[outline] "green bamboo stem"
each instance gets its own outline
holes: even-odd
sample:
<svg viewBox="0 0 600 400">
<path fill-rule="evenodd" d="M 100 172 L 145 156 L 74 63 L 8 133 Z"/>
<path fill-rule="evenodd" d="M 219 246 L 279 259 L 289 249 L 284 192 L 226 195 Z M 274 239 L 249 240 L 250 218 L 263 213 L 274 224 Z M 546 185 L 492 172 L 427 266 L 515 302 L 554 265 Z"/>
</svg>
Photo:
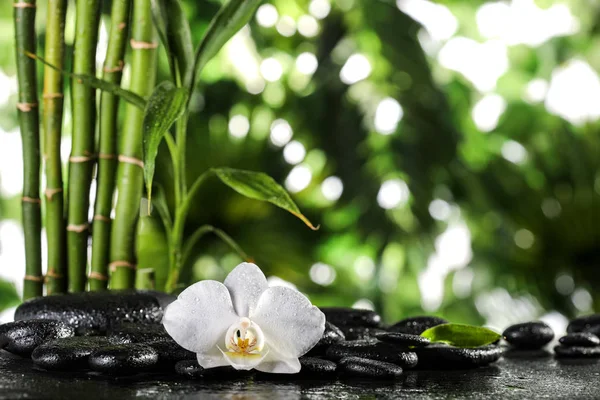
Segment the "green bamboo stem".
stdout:
<svg viewBox="0 0 600 400">
<path fill-rule="evenodd" d="M 137 271 L 135 285 L 135 289 L 146 290 L 155 290 L 155 273 L 154 269 L 150 268 L 144 268 L 146 269 L 141 269 Z"/>
<path fill-rule="evenodd" d="M 117 141 L 117 117 L 119 97 L 104 91 L 101 94 L 99 125 L 99 149 L 97 183 L 97 192 L 93 225 L 91 272 L 89 278 L 90 290 L 103 290 L 107 288 L 108 278 L 108 267 L 110 255 L 110 239 L 111 221 L 110 216 L 115 185 Z M 113 0 L 111 12 L 111 26 L 106 57 L 103 68 L 103 79 L 112 83 L 119 84 L 121 80 L 127 41 L 131 0 Z"/>
<path fill-rule="evenodd" d="M 46 279 L 46 294 L 62 293 L 67 290 L 67 269 L 65 253 L 65 244 L 66 236 L 65 231 L 62 168 L 60 155 L 63 109 L 63 77 L 60 72 L 46 66 L 44 70 L 43 111 L 44 143 L 44 150 L 46 181 L 45 198 L 46 213 L 45 218 L 48 246 L 48 259 Z M 64 69 L 64 57 L 65 53 L 64 32 L 67 4 L 67 0 L 48 0 L 48 6 L 46 28 L 45 57 L 49 63 L 60 69 Z"/>
<path fill-rule="evenodd" d="M 68 279 L 70 292 L 85 291 L 87 259 L 87 246 L 89 231 L 89 222 L 88 218 L 90 186 L 92 178 L 94 155 L 94 146 L 96 110 L 95 89 L 74 79 L 72 83 L 73 127 L 71 154 L 69 160 L 68 215 L 67 237 L 68 251 Z M 76 31 L 74 49 L 73 72 L 77 74 L 83 74 L 95 76 L 95 61 L 100 15 L 100 0 L 76 0 Z"/>
<path fill-rule="evenodd" d="M 111 230 L 110 271 L 110 287 L 115 289 L 132 288 L 135 282 L 135 248 L 134 244 L 143 186 L 142 153 L 142 133 L 143 111 L 132 105 L 127 104 L 119 160 L 117 189 L 118 193 L 115 217 Z M 132 76 L 130 90 L 144 97 L 149 96 L 154 86 L 156 69 L 156 48 L 158 44 L 152 20 L 150 0 L 134 0 L 133 5 L 132 32 L 131 46 L 132 50 L 131 72 Z"/>
<path fill-rule="evenodd" d="M 36 61 L 26 56 L 24 51 L 36 53 L 35 17 L 36 13 L 36 0 L 14 0 L 14 20 L 16 47 L 16 58 L 18 82 L 19 89 L 17 106 L 23 146 L 23 165 L 24 181 L 22 199 L 22 217 L 25 241 L 26 273 L 24 280 L 23 297 L 26 299 L 42 295 L 43 285 L 41 254 L 41 219 L 39 190 L 40 186 L 40 159 L 39 118 L 36 73 Z"/>
</svg>

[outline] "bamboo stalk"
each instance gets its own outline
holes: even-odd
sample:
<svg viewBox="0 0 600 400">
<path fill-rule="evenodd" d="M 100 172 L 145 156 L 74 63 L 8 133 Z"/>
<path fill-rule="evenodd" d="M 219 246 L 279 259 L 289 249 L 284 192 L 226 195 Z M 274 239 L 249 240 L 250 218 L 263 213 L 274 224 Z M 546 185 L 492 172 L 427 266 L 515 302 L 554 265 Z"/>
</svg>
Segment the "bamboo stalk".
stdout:
<svg viewBox="0 0 600 400">
<path fill-rule="evenodd" d="M 22 204 L 22 217 L 25 241 L 26 273 L 24 280 L 23 297 L 26 299 L 42 295 L 43 285 L 41 257 L 41 218 L 39 193 L 40 181 L 40 164 L 39 119 L 36 74 L 36 62 L 25 55 L 24 51 L 36 53 L 35 17 L 36 13 L 36 0 L 13 0 L 17 71 L 19 91 L 17 104 L 23 147 L 23 170 L 24 178 Z"/>
<path fill-rule="evenodd" d="M 85 291 L 87 259 L 87 246 L 89 231 L 89 223 L 88 216 L 90 187 L 92 178 L 94 155 L 94 141 L 96 112 L 95 89 L 74 80 L 72 86 L 73 120 L 72 151 L 69 160 L 68 217 L 67 235 L 68 253 L 69 292 Z M 95 76 L 95 61 L 100 15 L 100 0 L 76 0 L 76 37 L 74 46 L 73 73 Z"/>
<path fill-rule="evenodd" d="M 115 217 L 111 231 L 110 272 L 110 287 L 116 289 L 133 287 L 135 282 L 135 235 L 140 206 L 143 185 L 142 154 L 142 133 L 143 111 L 132 105 L 127 104 L 119 160 L 117 189 L 118 193 Z M 132 30 L 132 38 L 130 43 L 132 50 L 131 75 L 132 75 L 130 90 L 145 97 L 150 95 L 154 86 L 156 69 L 156 48 L 158 44 L 152 20 L 150 1 L 146 0 L 134 0 L 133 5 Z"/>
<path fill-rule="evenodd" d="M 99 125 L 99 152 L 97 182 L 97 193 L 93 226 L 91 272 L 89 278 L 90 290 L 103 290 L 107 288 L 108 278 L 108 266 L 110 254 L 110 237 L 111 221 L 110 216 L 115 186 L 115 179 L 117 164 L 117 116 L 119 101 L 119 97 L 107 92 L 102 92 L 101 97 Z M 119 84 L 121 80 L 127 41 L 131 0 L 113 0 L 111 12 L 111 26 L 106 57 L 103 68 L 103 79 L 112 83 Z"/>
<path fill-rule="evenodd" d="M 62 169 L 60 151 L 63 110 L 63 78 L 60 72 L 46 66 L 44 72 L 43 109 L 44 143 L 45 170 L 46 176 L 45 202 L 46 212 L 45 221 L 48 245 L 48 261 L 46 279 L 46 288 L 47 294 L 62 293 L 67 290 L 67 276 L 65 250 L 65 231 Z M 49 63 L 60 69 L 64 69 L 64 57 L 65 51 L 64 32 L 67 4 L 67 0 L 49 0 L 48 5 L 46 29 L 45 56 Z"/>
</svg>

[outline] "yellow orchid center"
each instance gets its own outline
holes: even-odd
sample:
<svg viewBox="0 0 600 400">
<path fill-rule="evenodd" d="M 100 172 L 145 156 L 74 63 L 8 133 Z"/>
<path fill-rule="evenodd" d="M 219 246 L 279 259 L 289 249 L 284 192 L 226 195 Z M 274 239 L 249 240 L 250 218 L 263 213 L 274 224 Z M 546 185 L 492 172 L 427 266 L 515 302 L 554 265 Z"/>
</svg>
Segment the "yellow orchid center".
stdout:
<svg viewBox="0 0 600 400">
<path fill-rule="evenodd" d="M 227 352 L 229 356 L 259 356 L 264 347 L 264 335 L 259 326 L 247 318 L 241 318 L 238 322 L 230 326 L 225 337 L 225 344 L 228 351 Z"/>
</svg>

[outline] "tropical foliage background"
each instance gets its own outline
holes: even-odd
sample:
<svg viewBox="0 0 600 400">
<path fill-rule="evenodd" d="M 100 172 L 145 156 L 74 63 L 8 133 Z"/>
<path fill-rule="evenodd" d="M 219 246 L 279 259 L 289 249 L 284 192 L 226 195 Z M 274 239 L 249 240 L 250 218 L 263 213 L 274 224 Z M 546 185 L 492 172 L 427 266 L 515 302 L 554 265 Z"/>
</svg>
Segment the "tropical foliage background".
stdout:
<svg viewBox="0 0 600 400">
<path fill-rule="evenodd" d="M 563 330 L 566 318 L 600 309 L 600 172 L 600 80 L 596 71 L 600 65 L 600 2 L 589 0 L 540 0 L 482 1 L 460 0 L 270 0 L 261 5 L 251 23 L 238 33 L 206 67 L 193 97 L 187 144 L 188 176 L 191 181 L 209 166 L 228 166 L 266 172 L 287 188 L 306 215 L 322 227 L 315 233 L 279 208 L 244 198 L 215 180 L 208 183 L 191 210 L 186 231 L 208 223 L 224 230 L 261 266 L 270 279 L 295 285 L 317 304 L 376 308 L 388 322 L 415 313 L 437 314 L 457 322 L 485 324 L 500 328 L 517 321 L 540 318 Z M 16 114 L 16 78 L 11 3 L 0 5 L 0 159 L 0 306 L 5 320 L 18 301 L 24 269 L 23 234 L 20 224 L 21 145 Z M 182 278 L 188 283 L 207 278 L 221 280 L 242 258 L 216 237 L 206 235 L 193 249 Z M 164 232 L 159 218 L 141 217 L 137 244 L 138 268 L 155 268 L 168 262 Z M 221 2 L 187 0 L 183 3 L 197 44 Z M 173 181 L 167 149 L 160 147 L 155 178 L 168 194 Z M 63 159 L 66 163 L 70 148 L 70 99 L 65 99 Z M 66 31 L 68 66 L 74 37 L 74 4 L 69 4 Z M 102 65 L 110 20 L 106 14 L 102 23 L 96 63 Z M 44 43 L 45 2 L 38 2 L 38 43 Z M 168 63 L 161 52 L 158 83 L 168 76 Z M 157 275 L 157 288 L 164 284 L 165 277 Z M 131 79 L 125 66 L 124 87 Z M 111 1 L 105 1 L 103 12 L 108 14 Z"/>
</svg>

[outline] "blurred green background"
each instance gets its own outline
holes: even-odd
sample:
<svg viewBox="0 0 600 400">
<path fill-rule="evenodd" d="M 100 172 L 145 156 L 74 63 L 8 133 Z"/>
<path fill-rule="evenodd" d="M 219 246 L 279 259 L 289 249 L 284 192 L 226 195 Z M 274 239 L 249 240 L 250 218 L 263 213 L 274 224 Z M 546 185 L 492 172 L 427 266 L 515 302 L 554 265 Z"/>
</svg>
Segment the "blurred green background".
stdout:
<svg viewBox="0 0 600 400">
<path fill-rule="evenodd" d="M 319 306 L 351 306 L 377 309 L 388 322 L 419 313 L 436 314 L 457 322 L 484 324 L 501 329 L 511 323 L 540 318 L 563 331 L 568 318 L 600 309 L 600 124 L 600 77 L 600 2 L 589 0 L 519 0 L 490 2 L 467 0 L 269 0 L 260 7 L 253 21 L 232 39 L 204 71 L 194 96 L 188 143 L 188 180 L 195 178 L 208 166 L 227 166 L 264 171 L 286 187 L 308 217 L 322 227 L 315 233 L 280 209 L 242 197 L 214 180 L 197 199 L 188 221 L 189 230 L 207 222 L 224 230 L 248 252 L 273 282 L 293 284 Z M 16 84 L 10 1 L 0 4 L 0 277 L 0 308 L 14 307 L 24 271 L 23 234 L 20 226 L 21 148 L 16 117 Z M 195 247 L 182 278 L 191 283 L 200 279 L 222 279 L 242 259 L 216 238 L 205 236 Z M 166 245 L 159 219 L 142 218 L 138 243 L 139 269 L 167 263 Z M 184 0 L 197 44 L 220 2 Z M 156 179 L 168 191 L 172 181 L 168 153 L 160 148 Z M 71 118 L 67 98 L 64 125 L 63 157 L 69 156 Z M 109 15 L 104 16 L 96 62 L 104 60 Z M 38 43 L 44 43 L 45 1 L 38 2 Z M 74 27 L 74 4 L 70 4 L 66 38 L 72 47 Z M 159 81 L 167 78 L 168 68 L 163 51 Z M 1 316 L 10 319 L 10 309 Z"/>
</svg>

